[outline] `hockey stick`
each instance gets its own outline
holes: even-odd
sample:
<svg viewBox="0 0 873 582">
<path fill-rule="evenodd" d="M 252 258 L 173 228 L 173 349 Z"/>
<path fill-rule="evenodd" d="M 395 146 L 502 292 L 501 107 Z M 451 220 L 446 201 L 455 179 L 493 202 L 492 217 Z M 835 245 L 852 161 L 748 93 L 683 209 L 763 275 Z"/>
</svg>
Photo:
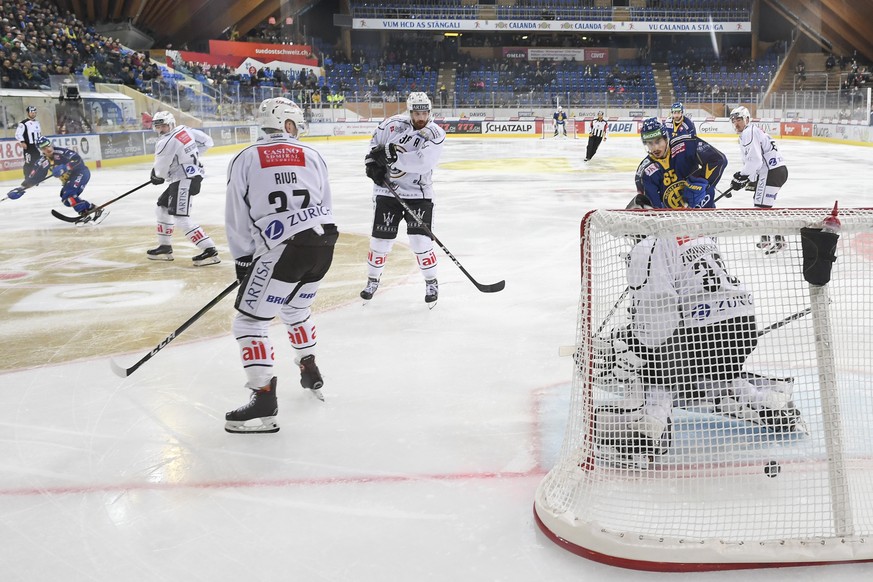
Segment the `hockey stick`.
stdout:
<svg viewBox="0 0 873 582">
<path fill-rule="evenodd" d="M 143 188 L 151 183 L 151 181 L 147 181 L 141 185 L 118 196 L 99 206 L 93 208 L 80 215 L 74 217 L 70 217 L 63 214 L 54 209 L 51 210 L 52 215 L 63 221 L 71 223 L 75 223 L 80 221 L 87 216 L 94 213 L 119 200 Z"/>
<path fill-rule="evenodd" d="M 119 365 L 111 358 L 110 365 L 114 373 L 120 377 L 125 378 L 129 376 L 166 346 L 184 331 L 229 294 L 239 285 L 239 281 L 235 281 L 222 291 L 206 305 L 163 340 L 152 350 L 138 361 L 131 367 L 125 368 Z"/>
<path fill-rule="evenodd" d="M 774 331 L 786 325 L 791 322 L 799 319 L 811 313 L 811 307 L 807 307 L 807 308 L 771 324 L 757 332 L 757 337 L 761 337 L 769 332 Z"/>
<path fill-rule="evenodd" d="M 714 199 L 713 204 L 723 198 L 730 198 L 733 196 L 733 192 L 732 188 L 722 192 L 719 192 L 719 195 Z"/>
<path fill-rule="evenodd" d="M 404 209 L 407 214 L 414 218 L 417 223 L 437 244 L 470 281 L 475 285 L 478 290 L 484 293 L 489 293 L 498 292 L 504 289 L 505 285 L 505 279 L 493 284 L 482 284 L 476 281 L 467 271 L 455 257 L 442 243 L 431 230 L 407 204 L 400 196 L 389 180 L 383 180 L 383 185 L 389 190 Z"/>
<path fill-rule="evenodd" d="M 769 325 L 757 332 L 757 337 L 759 338 L 788 324 L 794 321 L 802 318 L 811 313 L 811 308 L 808 307 Z M 623 299 L 629 288 L 626 288 L 624 292 L 605 319 L 593 337 L 599 337 L 601 331 L 616 309 Z M 576 346 L 559 346 L 559 356 L 563 357 L 573 355 L 576 350 Z"/>
</svg>

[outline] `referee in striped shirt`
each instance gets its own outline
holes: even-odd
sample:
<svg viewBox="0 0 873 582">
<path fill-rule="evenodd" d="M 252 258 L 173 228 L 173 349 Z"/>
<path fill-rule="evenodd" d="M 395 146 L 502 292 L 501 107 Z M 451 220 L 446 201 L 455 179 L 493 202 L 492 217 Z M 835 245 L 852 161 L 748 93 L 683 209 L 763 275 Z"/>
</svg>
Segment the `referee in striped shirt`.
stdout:
<svg viewBox="0 0 873 582">
<path fill-rule="evenodd" d="M 595 154 L 602 141 L 606 140 L 608 131 L 607 122 L 603 117 L 603 111 L 598 111 L 596 119 L 592 121 L 591 129 L 589 135 L 585 160 L 583 161 L 588 162 Z"/>
</svg>

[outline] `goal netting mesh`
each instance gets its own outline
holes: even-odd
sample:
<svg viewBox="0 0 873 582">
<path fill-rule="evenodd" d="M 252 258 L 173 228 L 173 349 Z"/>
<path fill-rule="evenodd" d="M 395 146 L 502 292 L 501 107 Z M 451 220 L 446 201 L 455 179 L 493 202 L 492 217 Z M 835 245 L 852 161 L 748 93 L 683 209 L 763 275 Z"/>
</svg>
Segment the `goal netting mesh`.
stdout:
<svg viewBox="0 0 873 582">
<path fill-rule="evenodd" d="M 843 209 L 835 262 L 829 260 L 817 227 L 831 209 L 798 209 L 682 211 L 600 210 L 588 213 L 581 225 L 581 288 L 569 413 L 559 460 L 539 485 L 534 506 L 537 522 L 548 536 L 575 552 L 608 563 L 654 570 L 695 570 L 873 560 L 873 302 L 873 209 Z M 833 265 L 827 284 L 812 284 L 806 280 Z"/>
</svg>

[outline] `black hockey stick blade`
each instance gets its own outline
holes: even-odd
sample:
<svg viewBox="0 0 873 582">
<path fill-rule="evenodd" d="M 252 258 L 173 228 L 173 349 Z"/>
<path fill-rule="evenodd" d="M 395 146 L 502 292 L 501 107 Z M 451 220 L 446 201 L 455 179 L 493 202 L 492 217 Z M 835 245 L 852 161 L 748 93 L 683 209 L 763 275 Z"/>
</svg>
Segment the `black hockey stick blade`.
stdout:
<svg viewBox="0 0 873 582">
<path fill-rule="evenodd" d="M 113 372 L 121 378 L 125 378 L 133 374 L 136 370 L 160 351 L 217 304 L 235 289 L 239 285 L 239 281 L 235 280 L 195 314 L 174 331 L 165 338 L 147 354 L 130 367 L 126 368 L 116 363 L 114 359 L 110 359 L 110 366 Z"/>
<path fill-rule="evenodd" d="M 61 220 L 70 223 L 78 223 L 92 214 L 121 199 L 152 183 L 148 181 L 98 206 L 94 207 L 82 214 L 74 217 L 67 216 L 53 209 L 51 211 L 52 215 Z"/>
<path fill-rule="evenodd" d="M 75 223 L 82 219 L 82 215 L 78 215 L 71 217 L 63 214 L 52 208 L 51 212 L 53 216 L 63 221 L 70 223 Z"/>
</svg>

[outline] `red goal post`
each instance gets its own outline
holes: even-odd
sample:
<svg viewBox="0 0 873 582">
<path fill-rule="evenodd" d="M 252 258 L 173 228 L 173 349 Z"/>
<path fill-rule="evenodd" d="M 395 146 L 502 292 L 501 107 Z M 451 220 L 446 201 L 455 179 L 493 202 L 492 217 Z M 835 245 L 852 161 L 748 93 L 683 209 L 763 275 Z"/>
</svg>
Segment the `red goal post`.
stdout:
<svg viewBox="0 0 873 582">
<path fill-rule="evenodd" d="M 598 210 L 588 213 L 581 223 L 581 284 L 569 416 L 559 459 L 537 488 L 534 507 L 537 524 L 550 539 L 574 553 L 612 565 L 653 571 L 698 571 L 873 561 L 873 320 L 873 209 L 840 210 L 842 224 L 830 281 L 824 286 L 808 282 L 814 259 L 827 263 L 827 257 L 811 245 L 808 227 L 818 226 L 831 209 L 808 209 L 659 211 L 655 210 Z M 632 456 L 635 461 L 618 462 L 607 454 L 600 418 L 604 410 L 631 410 L 630 400 L 648 402 L 632 389 L 639 381 L 616 381 L 602 350 L 612 331 L 628 325 L 638 304 L 630 304 L 627 257 L 632 248 L 647 236 L 674 242 L 707 240 L 718 248 L 717 263 L 747 289 L 753 299 L 757 344 L 743 366 L 750 379 L 785 387 L 804 427 L 780 432 L 725 407 L 727 390 L 708 404 L 700 391 L 674 401 L 667 445 L 656 453 Z M 680 285 L 678 304 L 685 314 L 701 313 L 704 299 L 684 296 Z M 783 236 L 787 246 L 772 255 L 758 247 L 762 236 Z M 659 361 L 671 365 L 670 352 Z M 757 402 L 754 410 L 768 410 Z"/>
</svg>

